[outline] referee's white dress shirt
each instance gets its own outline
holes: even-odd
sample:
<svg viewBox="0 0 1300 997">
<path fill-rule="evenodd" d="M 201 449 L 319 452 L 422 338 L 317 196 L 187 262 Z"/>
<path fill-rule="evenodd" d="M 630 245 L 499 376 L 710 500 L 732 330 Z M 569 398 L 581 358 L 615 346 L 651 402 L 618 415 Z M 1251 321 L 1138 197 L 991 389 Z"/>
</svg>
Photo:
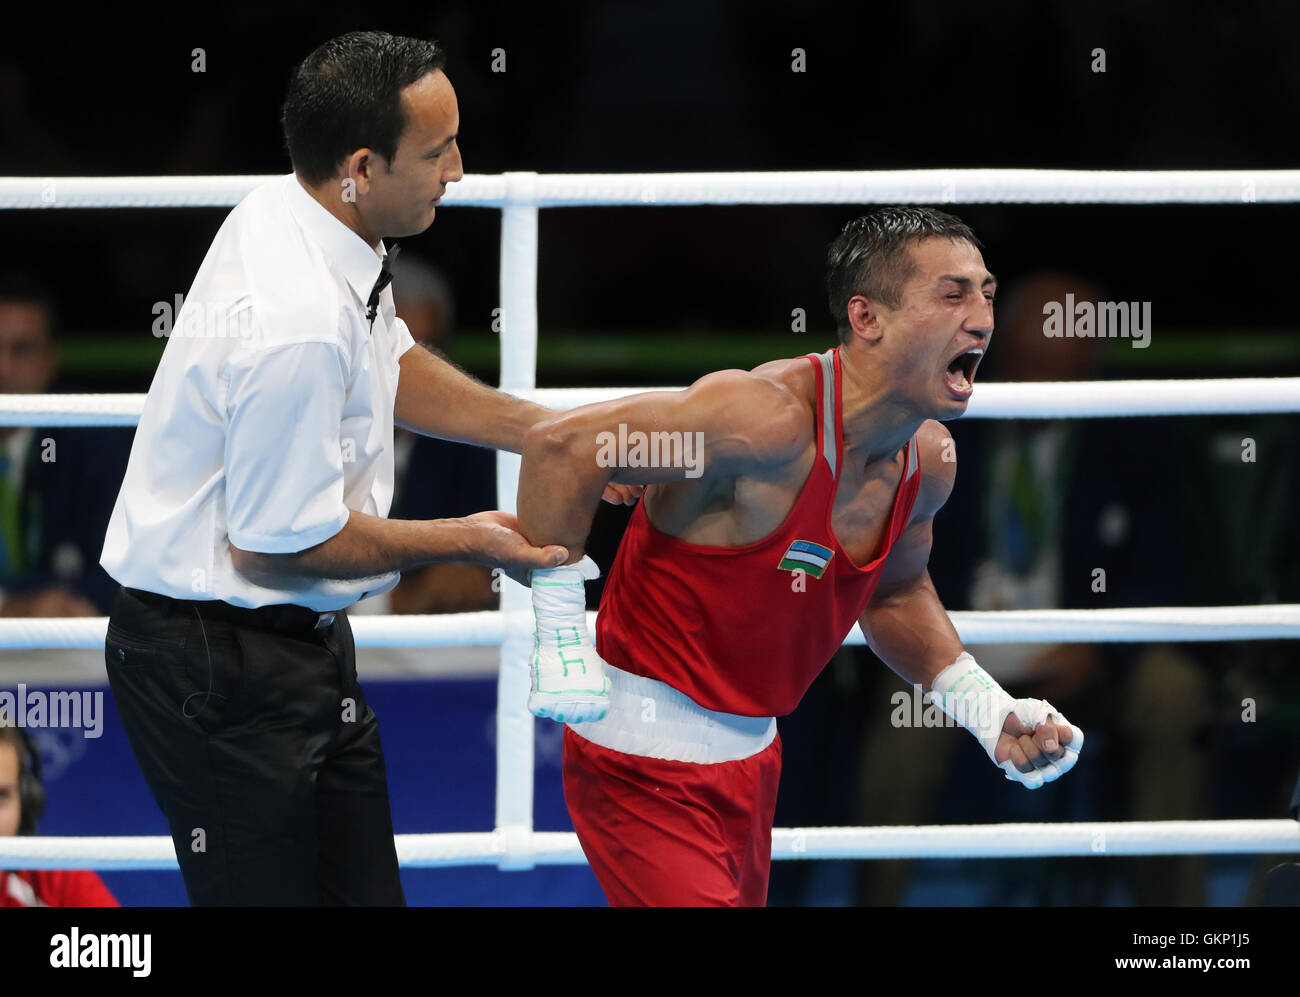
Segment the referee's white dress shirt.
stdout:
<svg viewBox="0 0 1300 997">
<path fill-rule="evenodd" d="M 391 287 L 384 290 L 373 326 L 366 317 L 366 303 L 381 269 L 383 251 L 377 252 L 311 197 L 292 174 L 256 188 L 228 216 L 211 244 L 172 330 L 145 402 L 124 480 L 108 528 L 100 564 L 119 584 L 183 599 L 217 599 L 246 608 L 290 602 L 326 613 L 395 586 L 397 572 L 355 580 L 303 580 L 300 587 L 265 587 L 234 571 L 229 546 L 262 553 L 296 552 L 323 542 L 342 530 L 351 509 L 384 518 L 392 503 L 394 467 L 394 409 L 401 355 L 415 344 L 404 322 L 395 317 Z"/>
</svg>

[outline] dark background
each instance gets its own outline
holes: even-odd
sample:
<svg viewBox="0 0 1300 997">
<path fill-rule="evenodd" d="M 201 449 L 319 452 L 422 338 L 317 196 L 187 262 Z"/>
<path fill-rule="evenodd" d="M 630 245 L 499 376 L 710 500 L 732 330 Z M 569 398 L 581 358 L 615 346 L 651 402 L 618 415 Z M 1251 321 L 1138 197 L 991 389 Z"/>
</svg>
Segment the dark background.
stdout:
<svg viewBox="0 0 1300 997">
<path fill-rule="evenodd" d="M 390 4 L 367 13 L 350 4 L 220 5 L 133 24 L 126 15 L 6 31 L 0 63 L 0 143 L 10 175 L 273 174 L 289 170 L 277 117 L 290 67 L 320 41 L 346 30 L 370 27 L 437 38 L 445 44 L 463 116 L 460 143 L 467 172 L 600 172 L 974 167 L 1263 169 L 1293 167 L 1300 78 L 1300 10 L 1287 3 L 894 4 L 740 3 L 672 0 L 650 4 Z M 572 209 L 543 211 L 539 291 L 541 329 L 546 332 L 769 334 L 788 330 L 792 308 L 805 307 L 812 339 L 830 328 L 820 281 L 825 245 L 852 210 L 846 207 L 767 207 Z M 958 209 L 988 244 L 987 263 L 1004 279 L 1046 261 L 1085 273 L 1123 300 L 1149 300 L 1166 343 L 1172 331 L 1293 330 L 1292 205 L 1145 207 L 961 205 Z M 11 211 L 0 262 L 39 261 L 64 298 L 66 332 L 75 336 L 148 338 L 152 303 L 184 292 L 225 210 Z M 425 235 L 405 241 L 452 276 L 462 340 L 487 337 L 496 301 L 498 212 L 450 206 Z M 97 364 L 70 363 L 80 379 L 99 382 L 114 371 Z M 190 71 L 195 47 L 206 52 L 206 72 Z M 805 50 L 806 72 L 791 71 L 794 48 Z M 494 49 L 505 50 L 506 72 L 491 72 Z M 1091 71 L 1095 48 L 1105 49 L 1106 72 Z M 568 367 L 556 383 L 574 383 L 584 372 Z M 137 387 L 147 373 L 125 362 Z"/>
<path fill-rule="evenodd" d="M 124 15 L 15 15 L 0 43 L 0 172 L 25 176 L 285 173 L 289 168 L 277 122 L 291 66 L 326 37 L 367 27 L 441 39 L 461 107 L 460 145 L 467 173 L 1018 167 L 1093 169 L 1271 169 L 1296 167 L 1296 113 L 1300 98 L 1300 8 L 1288 3 L 860 3 L 763 3 L 672 0 L 650 4 L 385 4 L 238 4 L 170 9 L 163 20 L 133 22 Z M 542 212 L 539 287 L 543 385 L 683 383 L 715 367 L 719 348 L 739 365 L 826 348 L 834 339 L 820 280 L 826 244 L 857 207 L 773 207 L 556 209 Z M 1294 375 L 1300 368 L 1294 203 L 1184 207 L 956 205 L 986 244 L 985 260 L 1006 286 L 1044 266 L 1085 275 L 1116 300 L 1151 301 L 1155 328 L 1149 351 L 1111 343 L 1099 377 Z M 1294 494 L 1295 417 L 1274 419 L 1094 420 L 1072 507 L 1085 523 L 1119 491 L 1166 532 L 1127 547 L 1127 582 L 1099 601 L 1066 586 L 1065 606 L 1300 602 L 1293 516 L 1249 542 L 1258 507 L 1218 496 L 1225 470 L 1204 458 L 1210 440 L 1257 434 L 1270 496 Z M 152 305 L 184 292 L 226 210 L 6 211 L 0 263 L 36 267 L 59 294 L 67 389 L 145 390 L 161 343 L 151 337 Z M 1299 705 L 1290 643 L 1194 646 L 1210 713 L 1173 752 L 1198 751 L 1207 777 L 1196 804 L 1156 817 L 1281 817 L 1296 773 Z M 1226 856 L 1195 869 L 1106 858 L 1044 861 L 915 863 L 898 900 L 935 903 L 1241 902 L 1273 859 Z M 972 748 L 956 755 L 927 821 L 1149 819 L 1125 774 L 1135 748 L 1118 722 L 1132 693 L 1122 681 L 1137 651 L 1117 647 L 1064 708 L 1089 732 L 1090 752 L 1053 797 L 1006 786 Z M 783 729 L 787 758 L 779 826 L 885 821 L 850 805 L 864 724 L 879 722 L 884 710 L 860 660 L 834 665 Z M 490 381 L 495 375 L 499 213 L 449 205 L 426 234 L 402 242 L 449 274 L 458 302 L 453 357 Z M 585 869 L 546 875 L 544 888 L 480 871 L 407 882 L 418 902 L 586 902 L 597 896 Z M 774 903 L 866 902 L 877 863 L 784 863 L 773 872 Z M 936 527 L 935 577 L 948 608 L 966 608 L 967 503 L 978 501 L 979 476 L 967 471 Z M 486 828 L 482 786 L 460 808 L 394 803 L 400 831 Z M 132 873 L 111 877 L 123 899 L 177 901 L 178 876 L 154 894 Z M 136 785 L 125 793 L 141 823 L 113 819 L 113 832 L 161 833 Z M 445 702 L 469 729 L 491 714 L 481 689 Z M 394 795 L 424 792 L 410 746 L 395 767 Z M 618 540 L 619 513 L 603 510 L 598 531 L 606 565 Z M 105 833 L 95 822 L 73 820 L 65 802 L 51 831 Z M 1266 703 L 1258 728 L 1235 721 L 1242 694 Z M 1200 884 L 1201 893 L 1159 893 L 1163 871 Z M 1091 540 L 1083 538 L 1065 559 L 1086 573 Z M 790 332 L 791 309 L 807 309 L 808 332 Z M 997 339 L 980 378 L 1000 378 Z M 192 49 L 205 49 L 206 72 L 191 72 Z M 792 49 L 805 50 L 806 72 L 792 72 Z M 506 72 L 492 73 L 493 49 L 505 50 Z M 411 745 L 418 717 L 392 741 Z M 1106 72 L 1092 71 L 1096 48 L 1105 49 Z"/>
</svg>

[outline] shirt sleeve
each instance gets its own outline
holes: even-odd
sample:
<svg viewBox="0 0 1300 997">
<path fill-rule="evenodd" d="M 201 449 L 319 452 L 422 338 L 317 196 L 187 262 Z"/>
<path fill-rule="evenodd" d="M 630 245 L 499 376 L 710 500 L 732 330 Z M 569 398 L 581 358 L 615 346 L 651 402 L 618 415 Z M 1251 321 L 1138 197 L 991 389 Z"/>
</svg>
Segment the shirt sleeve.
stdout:
<svg viewBox="0 0 1300 997">
<path fill-rule="evenodd" d="M 405 352 L 416 344 L 406 323 L 401 318 L 396 318 L 394 322 L 394 357 L 399 360 Z"/>
<path fill-rule="evenodd" d="M 338 345 L 326 342 L 300 342 L 249 353 L 231 364 L 226 409 L 225 463 L 227 531 L 233 545 L 255 553 L 292 553 L 314 546 L 337 534 L 346 523 L 350 513 L 344 502 L 344 478 L 339 434 L 346 393 L 347 358 Z"/>
</svg>

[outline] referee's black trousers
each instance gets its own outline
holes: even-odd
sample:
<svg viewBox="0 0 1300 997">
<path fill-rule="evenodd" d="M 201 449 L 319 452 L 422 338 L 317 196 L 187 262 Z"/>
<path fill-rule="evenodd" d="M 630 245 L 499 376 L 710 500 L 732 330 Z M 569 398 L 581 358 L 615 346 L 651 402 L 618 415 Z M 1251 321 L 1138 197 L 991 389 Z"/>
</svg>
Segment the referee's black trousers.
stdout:
<svg viewBox="0 0 1300 997">
<path fill-rule="evenodd" d="M 130 744 L 155 799 L 167 819 L 190 902 L 194 905 L 403 905 L 382 749 L 376 720 L 356 679 L 354 639 L 345 613 L 339 612 L 330 626 L 316 629 L 317 614 L 295 605 L 246 610 L 218 602 L 189 602 L 123 588 L 115 599 L 105 649 L 108 678 Z"/>
</svg>

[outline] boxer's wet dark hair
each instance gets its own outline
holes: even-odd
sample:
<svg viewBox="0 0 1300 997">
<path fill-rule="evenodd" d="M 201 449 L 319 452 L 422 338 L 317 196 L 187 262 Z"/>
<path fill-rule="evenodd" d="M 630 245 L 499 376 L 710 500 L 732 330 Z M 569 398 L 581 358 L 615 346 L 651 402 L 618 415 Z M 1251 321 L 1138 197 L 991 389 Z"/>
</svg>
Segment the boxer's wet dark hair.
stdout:
<svg viewBox="0 0 1300 997">
<path fill-rule="evenodd" d="M 901 303 L 903 288 L 914 272 L 915 265 L 907 250 L 915 240 L 935 237 L 966 241 L 981 249 L 981 244 L 970 228 L 957 217 L 935 209 L 915 206 L 883 206 L 848 222 L 828 249 L 826 283 L 829 307 L 836 323 L 841 342 L 847 342 L 851 329 L 847 314 L 847 304 L 852 297 L 862 295 L 896 309 Z"/>
<path fill-rule="evenodd" d="M 293 71 L 282 110 L 281 122 L 294 171 L 308 184 L 319 184 L 337 176 L 339 164 L 359 148 L 370 148 L 391 163 L 406 123 L 400 100 L 401 91 L 427 74 L 445 68 L 445 53 L 436 43 L 377 31 L 351 32 L 325 42 L 306 57 Z"/>
</svg>

